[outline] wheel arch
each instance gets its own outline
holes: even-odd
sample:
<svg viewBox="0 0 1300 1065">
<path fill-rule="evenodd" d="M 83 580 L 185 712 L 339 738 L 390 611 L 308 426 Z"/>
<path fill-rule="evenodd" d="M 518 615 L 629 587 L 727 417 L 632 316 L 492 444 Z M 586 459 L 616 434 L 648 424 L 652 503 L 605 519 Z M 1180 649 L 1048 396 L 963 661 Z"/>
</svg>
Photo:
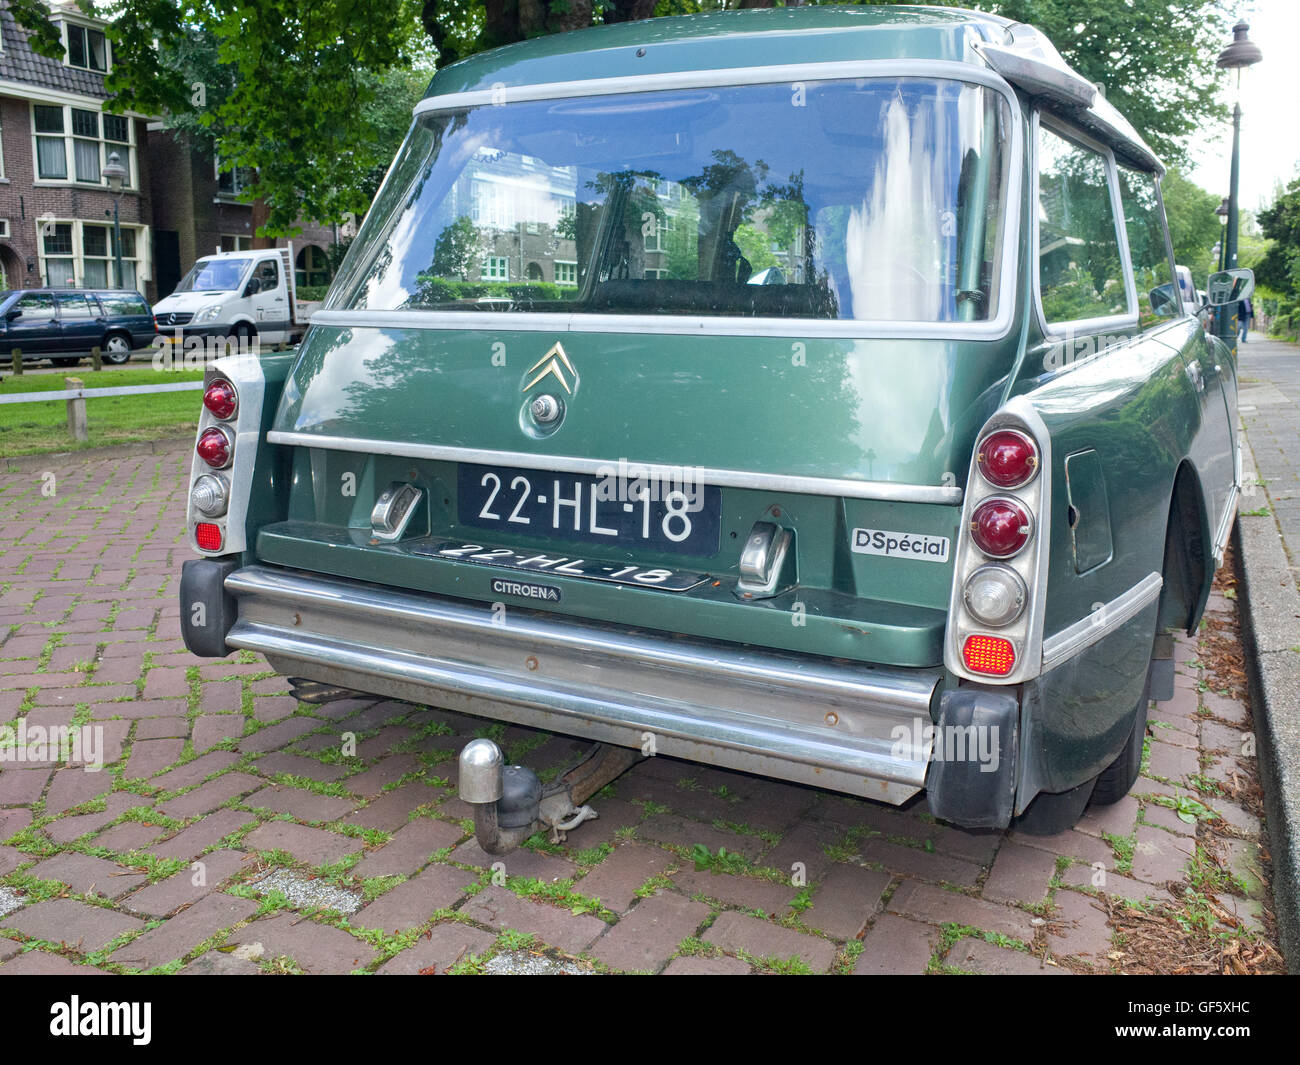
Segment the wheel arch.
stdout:
<svg viewBox="0 0 1300 1065">
<path fill-rule="evenodd" d="M 1202 486 L 1192 464 L 1185 459 L 1176 470 L 1171 495 L 1163 564 L 1164 585 L 1161 596 L 1158 624 L 1161 629 L 1180 628 L 1190 634 L 1194 633 L 1209 597 L 1214 571 L 1212 534 Z"/>
</svg>

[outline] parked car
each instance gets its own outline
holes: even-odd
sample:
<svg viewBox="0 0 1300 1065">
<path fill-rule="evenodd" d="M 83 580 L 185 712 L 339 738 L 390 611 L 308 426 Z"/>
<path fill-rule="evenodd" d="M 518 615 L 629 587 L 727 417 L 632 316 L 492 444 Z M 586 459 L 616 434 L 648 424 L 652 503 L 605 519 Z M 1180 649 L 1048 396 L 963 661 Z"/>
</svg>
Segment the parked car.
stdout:
<svg viewBox="0 0 1300 1065">
<path fill-rule="evenodd" d="M 217 253 L 198 259 L 173 291 L 153 307 L 161 337 L 181 343 L 191 337 L 233 337 L 247 344 L 255 337 L 263 344 L 270 345 L 296 340 L 303 330 L 298 319 L 292 248 Z"/>
<path fill-rule="evenodd" d="M 23 289 L 0 292 L 0 350 L 6 354 L 20 348 L 24 362 L 48 359 L 56 366 L 74 366 L 96 346 L 100 347 L 102 360 L 116 366 L 127 363 L 133 351 L 148 346 L 156 334 L 154 319 L 147 302 L 140 293 L 128 290 Z"/>
<path fill-rule="evenodd" d="M 589 795 L 638 757 L 668 754 L 901 805 L 924 789 L 932 813 L 955 824 L 1054 832 L 1130 790 L 1142 755 L 1149 700 L 1173 695 L 1171 630 L 1195 632 L 1234 518 L 1238 484 L 1235 358 L 1182 305 L 1159 190 L 1163 166 L 1126 120 L 1034 30 L 993 15 L 950 9 L 821 6 L 732 12 L 614 25 L 513 45 L 441 69 L 299 353 L 220 361 L 208 374 L 186 518 L 198 559 L 185 563 L 180 589 L 184 640 L 200 656 L 257 650 L 313 699 L 349 688 L 598 740 L 589 764 L 545 786 L 484 739 L 463 750 L 458 783 L 485 849 L 499 854 L 541 827 L 571 826 Z M 512 285 L 513 303 L 472 302 L 481 279 Z M 1250 281 L 1244 271 L 1217 286 L 1239 299 Z"/>
</svg>

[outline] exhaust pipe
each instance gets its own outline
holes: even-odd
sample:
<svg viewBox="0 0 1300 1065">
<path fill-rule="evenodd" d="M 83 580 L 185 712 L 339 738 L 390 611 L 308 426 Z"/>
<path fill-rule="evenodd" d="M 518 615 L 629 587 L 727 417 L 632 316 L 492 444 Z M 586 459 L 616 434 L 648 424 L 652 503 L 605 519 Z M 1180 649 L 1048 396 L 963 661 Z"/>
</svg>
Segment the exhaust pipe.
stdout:
<svg viewBox="0 0 1300 1065">
<path fill-rule="evenodd" d="M 599 815 L 589 806 L 580 804 L 639 760 L 638 752 L 597 743 L 575 766 L 544 788 L 535 772 L 519 765 L 507 765 L 498 744 L 483 737 L 466 744 L 459 757 L 458 791 L 461 799 L 474 807 L 475 839 L 487 854 L 500 855 L 510 852 L 540 830 L 550 829 L 552 842 L 562 842 L 566 832 Z"/>
</svg>

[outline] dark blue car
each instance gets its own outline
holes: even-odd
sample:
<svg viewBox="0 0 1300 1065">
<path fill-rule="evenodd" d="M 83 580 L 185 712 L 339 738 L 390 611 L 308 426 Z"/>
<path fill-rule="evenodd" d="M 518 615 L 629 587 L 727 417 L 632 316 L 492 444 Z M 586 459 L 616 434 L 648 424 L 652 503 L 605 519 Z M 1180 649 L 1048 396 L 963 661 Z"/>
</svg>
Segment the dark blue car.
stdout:
<svg viewBox="0 0 1300 1065">
<path fill-rule="evenodd" d="M 14 349 L 21 349 L 23 361 L 48 359 L 57 366 L 73 366 L 98 345 L 105 362 L 116 365 L 127 363 L 133 350 L 150 346 L 158 329 L 146 299 L 138 292 L 126 290 L 25 289 L 0 292 L 0 359 L 7 361 Z"/>
</svg>

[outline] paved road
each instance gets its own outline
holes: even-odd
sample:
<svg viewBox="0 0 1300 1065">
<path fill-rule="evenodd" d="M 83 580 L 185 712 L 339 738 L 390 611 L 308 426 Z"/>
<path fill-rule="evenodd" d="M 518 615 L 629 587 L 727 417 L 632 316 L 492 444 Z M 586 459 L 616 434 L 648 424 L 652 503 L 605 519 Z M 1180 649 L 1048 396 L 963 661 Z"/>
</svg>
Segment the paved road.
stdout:
<svg viewBox="0 0 1300 1065">
<path fill-rule="evenodd" d="M 512 853 L 496 877 L 465 827 L 468 810 L 454 795 L 455 753 L 489 723 L 430 708 L 370 700 L 313 707 L 295 704 L 282 681 L 251 655 L 213 662 L 190 657 L 179 639 L 175 583 L 186 549 L 181 524 L 189 450 L 150 455 L 39 460 L 0 474 L 0 724 L 36 729 L 88 725 L 93 747 L 59 758 L 15 761 L 13 745 L 0 763 L 0 974 L 67 971 L 350 972 L 514 971 L 558 966 L 674 973 L 780 971 L 912 973 L 927 971 L 1058 972 L 1167 967 L 1218 941 L 1176 933 L 1171 952 L 1142 954 L 1131 931 L 1119 938 L 1105 899 L 1152 900 L 1216 930 L 1259 927 L 1260 903 L 1221 890 L 1217 912 L 1183 897 L 1189 857 L 1200 853 L 1202 897 L 1215 891 L 1205 872 L 1223 861 L 1256 897 L 1258 818 L 1219 793 L 1253 774 L 1253 759 L 1234 755 L 1250 725 L 1246 705 L 1206 690 L 1195 644 L 1179 643 L 1177 697 L 1153 713 L 1148 771 L 1133 795 L 1053 839 L 964 831 L 933 822 L 919 801 L 902 810 L 661 758 L 644 761 L 595 804 L 602 815 L 556 846 Z M 496 732 L 510 755 L 540 769 L 561 764 L 576 750 L 569 740 L 513 728 Z M 1218 820 L 1187 825 L 1168 807 L 1197 774 Z M 1234 603 L 1214 597 L 1215 625 L 1232 623 Z M 691 853 L 706 846 L 717 869 L 697 871 Z M 89 773 L 75 760 L 99 753 L 107 766 Z M 809 884 L 791 883 L 801 865 Z"/>
<path fill-rule="evenodd" d="M 1300 577 L 1300 345 L 1267 340 L 1256 332 L 1246 344 L 1239 346 L 1239 397 L 1241 421 L 1246 430 L 1263 484 L 1263 498 L 1249 494 L 1240 509 L 1247 510 L 1268 504 L 1276 518 L 1293 569 Z"/>
</svg>

